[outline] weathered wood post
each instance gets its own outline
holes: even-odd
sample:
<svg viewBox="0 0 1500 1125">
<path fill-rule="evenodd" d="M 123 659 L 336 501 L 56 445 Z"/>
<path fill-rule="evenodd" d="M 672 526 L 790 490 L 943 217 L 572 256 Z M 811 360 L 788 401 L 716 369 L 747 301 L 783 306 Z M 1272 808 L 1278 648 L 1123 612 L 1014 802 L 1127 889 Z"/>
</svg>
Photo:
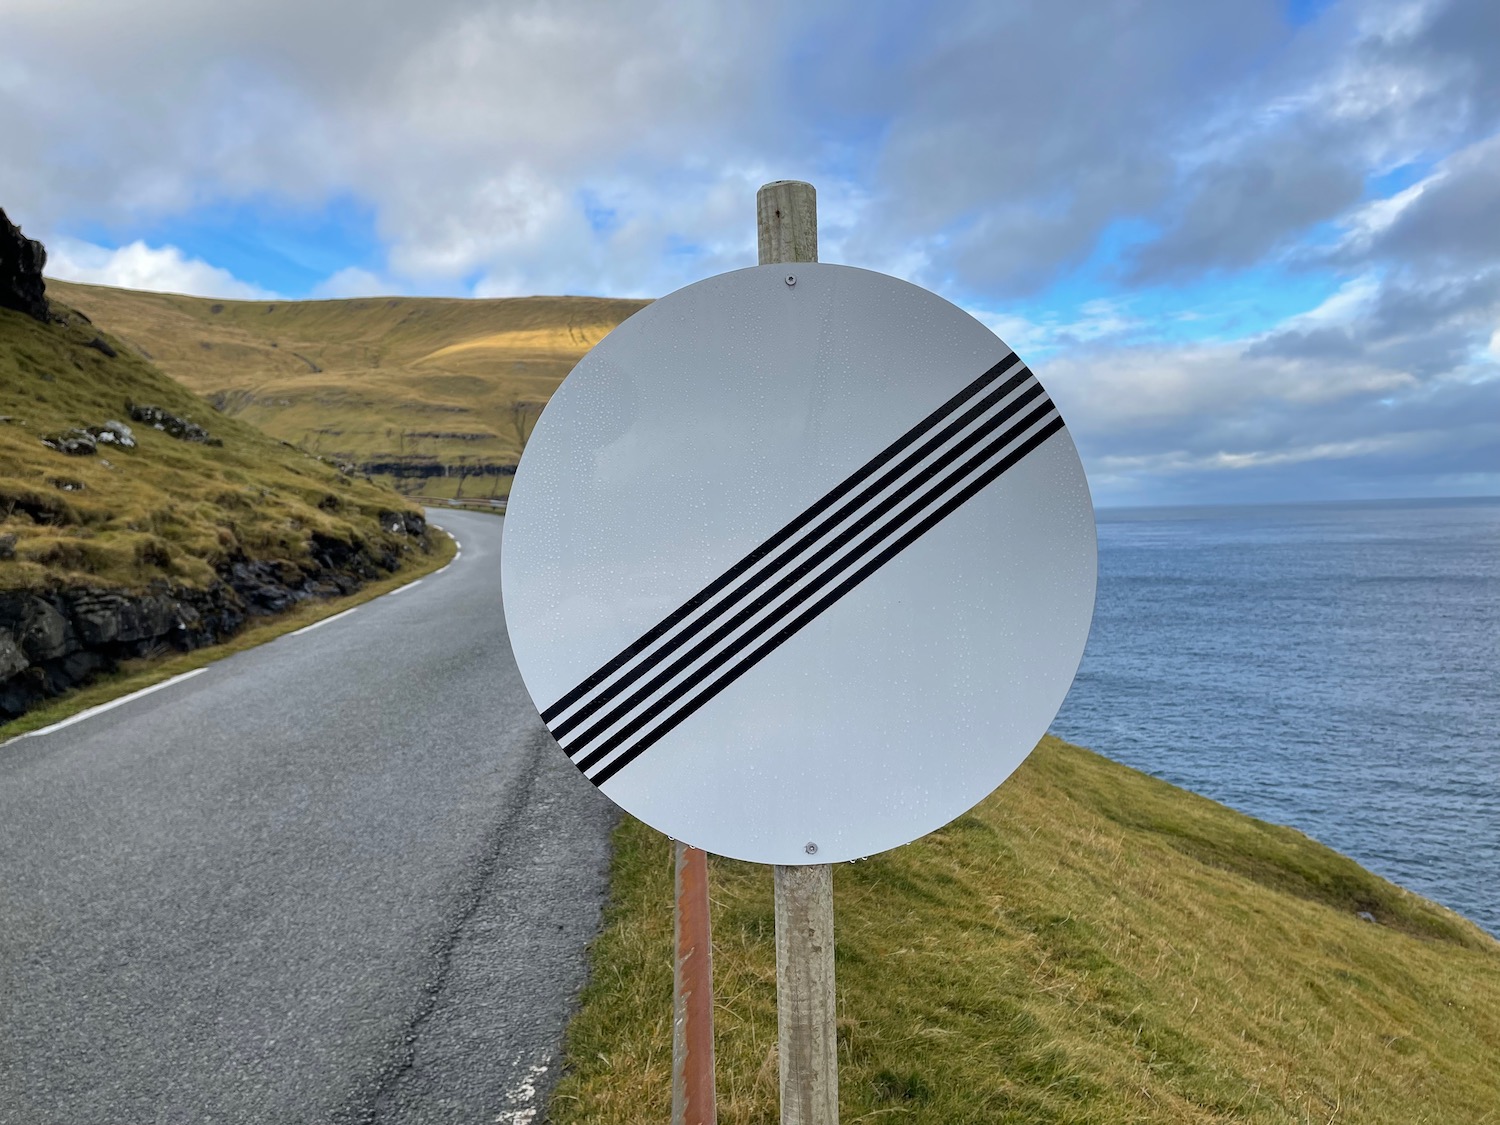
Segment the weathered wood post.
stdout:
<svg viewBox="0 0 1500 1125">
<path fill-rule="evenodd" d="M 831 864 L 774 867 L 781 1122 L 785 1125 L 838 1125 L 838 1101 L 832 874 Z M 813 185 L 798 181 L 777 181 L 764 185 L 757 194 L 759 264 L 817 262 L 816 194 Z"/>
<path fill-rule="evenodd" d="M 757 225 L 759 264 L 814 262 L 818 260 L 817 247 L 816 193 L 812 185 L 801 181 L 776 181 L 763 186 L 757 194 Z"/>
<path fill-rule="evenodd" d="M 707 859 L 705 852 L 676 840 L 674 844 L 675 889 L 673 1066 L 672 1071 L 672 1125 L 716 1125 L 715 1067 L 714 1062 L 712 966 Z"/>
</svg>

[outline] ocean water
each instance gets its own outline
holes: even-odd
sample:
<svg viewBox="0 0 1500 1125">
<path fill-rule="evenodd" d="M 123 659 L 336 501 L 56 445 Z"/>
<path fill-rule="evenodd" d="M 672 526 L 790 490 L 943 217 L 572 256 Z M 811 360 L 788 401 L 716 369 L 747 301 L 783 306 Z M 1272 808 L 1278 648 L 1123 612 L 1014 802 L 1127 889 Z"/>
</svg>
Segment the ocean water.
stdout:
<svg viewBox="0 0 1500 1125">
<path fill-rule="evenodd" d="M 1500 937 L 1500 499 L 1103 511 L 1098 514 L 1100 575 L 1094 624 L 1082 666 L 1053 730 L 1069 740 L 1265 820 L 1294 826 L 1376 872 L 1460 912 Z"/>
</svg>

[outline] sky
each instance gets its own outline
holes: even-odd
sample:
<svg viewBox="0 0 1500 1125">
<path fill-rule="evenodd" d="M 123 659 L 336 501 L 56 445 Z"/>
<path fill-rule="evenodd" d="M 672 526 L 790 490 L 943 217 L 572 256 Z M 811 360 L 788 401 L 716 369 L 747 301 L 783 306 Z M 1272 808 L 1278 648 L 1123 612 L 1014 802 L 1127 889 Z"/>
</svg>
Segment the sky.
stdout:
<svg viewBox="0 0 1500 1125">
<path fill-rule="evenodd" d="M 935 291 L 987 323 L 1032 366 L 1064 411 L 1101 506 L 1500 494 L 1500 4 L 1492 0 L 762 0 L 746 2 L 431 0 L 0 0 L 0 208 L 48 247 L 51 277 L 227 298 L 573 294 L 652 297 L 755 260 L 754 192 L 771 179 L 806 179 L 818 188 L 820 258 L 895 274 Z"/>
</svg>

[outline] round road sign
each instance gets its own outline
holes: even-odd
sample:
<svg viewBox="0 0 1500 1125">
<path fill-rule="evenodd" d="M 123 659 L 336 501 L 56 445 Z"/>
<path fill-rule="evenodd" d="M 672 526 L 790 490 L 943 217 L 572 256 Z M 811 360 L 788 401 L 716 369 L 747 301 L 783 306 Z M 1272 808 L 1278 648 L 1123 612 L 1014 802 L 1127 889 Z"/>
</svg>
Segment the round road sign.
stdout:
<svg viewBox="0 0 1500 1125">
<path fill-rule="evenodd" d="M 934 294 L 886 275 L 826 263 L 754 267 L 709 278 L 656 301 L 617 327 L 565 379 L 534 429 L 512 487 L 502 557 L 502 586 L 511 644 L 523 678 L 549 729 L 571 761 L 621 807 L 670 836 L 718 854 L 766 863 L 797 864 L 855 859 L 916 839 L 969 809 L 1018 767 L 1057 713 L 1078 666 L 1092 618 L 1096 570 L 1095 524 L 1086 480 L 1069 432 L 1041 384 L 1013 352 L 979 322 Z"/>
</svg>

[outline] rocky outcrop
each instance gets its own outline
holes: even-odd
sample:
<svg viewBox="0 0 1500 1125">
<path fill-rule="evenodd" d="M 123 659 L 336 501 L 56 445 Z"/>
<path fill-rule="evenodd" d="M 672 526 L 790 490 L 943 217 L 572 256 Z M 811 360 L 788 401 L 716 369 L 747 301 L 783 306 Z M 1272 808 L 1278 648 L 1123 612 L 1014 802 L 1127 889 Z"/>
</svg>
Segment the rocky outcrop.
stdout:
<svg viewBox="0 0 1500 1125">
<path fill-rule="evenodd" d="M 393 458 L 385 460 L 375 460 L 358 463 L 357 467 L 360 472 L 369 475 L 381 475 L 403 479 L 424 479 L 459 476 L 466 477 L 514 476 L 518 465 L 511 463 L 479 463 L 460 465 L 446 463 L 433 459 L 409 458 Z"/>
<path fill-rule="evenodd" d="M 19 227 L 10 222 L 4 211 L 0 208 L 0 307 L 16 310 L 44 322 L 50 320 L 42 273 L 46 259 L 45 250 L 40 242 L 25 238 Z"/>
<path fill-rule="evenodd" d="M 410 511 L 400 511 L 382 510 L 376 516 L 383 529 L 391 533 L 420 537 L 426 534 L 425 518 L 421 514 Z"/>
<path fill-rule="evenodd" d="M 68 455 L 79 456 L 93 455 L 101 444 L 129 449 L 135 448 L 136 442 L 131 428 L 123 423 L 111 420 L 101 426 L 87 427 L 76 427 L 58 434 L 43 436 L 40 440 L 43 445 Z"/>
<path fill-rule="evenodd" d="M 84 588 L 41 593 L 0 591 L 0 720 L 16 717 L 48 697 L 83 684 L 97 674 L 114 668 L 121 660 L 177 650 L 186 651 L 228 639 L 252 619 L 279 614 L 308 599 L 345 595 L 400 565 L 394 552 L 374 551 L 367 544 L 314 535 L 309 561 L 232 559 L 220 566 L 218 579 L 207 589 L 173 587 L 161 581 L 145 592 Z M 410 536 L 426 547 L 425 519 L 417 513 L 386 511 L 378 514 L 385 531 Z"/>
<path fill-rule="evenodd" d="M 217 446 L 223 444 L 221 440 L 212 436 L 200 425 L 171 413 L 158 406 L 127 403 L 127 409 L 132 420 L 152 427 L 180 440 Z"/>
</svg>

